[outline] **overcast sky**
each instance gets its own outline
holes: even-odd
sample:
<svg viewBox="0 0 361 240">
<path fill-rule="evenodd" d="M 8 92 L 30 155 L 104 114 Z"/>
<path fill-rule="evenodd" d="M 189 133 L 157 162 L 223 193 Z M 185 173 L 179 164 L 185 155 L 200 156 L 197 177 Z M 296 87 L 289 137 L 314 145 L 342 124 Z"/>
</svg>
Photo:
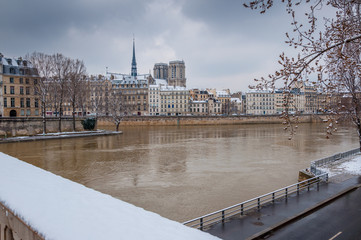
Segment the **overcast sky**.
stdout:
<svg viewBox="0 0 361 240">
<path fill-rule="evenodd" d="M 257 12 L 244 8 L 242 0 L 1 0 L 0 15 L 0 52 L 9 57 L 19 57 L 35 51 L 47 53 L 62 53 L 68 57 L 81 59 L 85 62 L 88 74 L 105 74 L 106 67 L 112 72 L 130 73 L 131 67 L 133 33 L 135 37 L 138 74 L 153 72 L 154 63 L 176 60 L 184 60 L 186 65 L 187 88 L 215 88 L 219 89 L 230 88 L 232 92 L 248 90 L 248 85 L 253 84 L 253 79 L 265 76 L 276 68 L 279 53 L 288 48 L 284 43 L 286 31 L 290 29 L 289 23 L 290 18 L 282 7 L 275 7 L 266 14 L 261 15 Z"/>
</svg>

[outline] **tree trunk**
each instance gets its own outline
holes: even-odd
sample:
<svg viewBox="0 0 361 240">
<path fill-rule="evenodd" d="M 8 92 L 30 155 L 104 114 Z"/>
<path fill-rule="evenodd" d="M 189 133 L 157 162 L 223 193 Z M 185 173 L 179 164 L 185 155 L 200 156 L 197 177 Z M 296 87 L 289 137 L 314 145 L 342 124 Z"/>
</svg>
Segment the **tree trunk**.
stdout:
<svg viewBox="0 0 361 240">
<path fill-rule="evenodd" d="M 361 123 L 360 118 L 357 118 L 357 124 L 356 122 L 359 139 L 359 143 L 360 153 L 361 151 Z"/>
<path fill-rule="evenodd" d="M 47 134 L 46 133 L 46 111 L 45 104 L 46 103 L 42 102 L 42 110 L 43 124 L 43 135 Z"/>
<path fill-rule="evenodd" d="M 118 133 L 119 129 L 120 122 L 117 122 L 116 125 L 116 130 Z"/>
<path fill-rule="evenodd" d="M 63 110 L 61 106 L 59 109 L 59 119 L 58 128 L 58 132 L 61 132 L 61 128 L 62 114 L 62 110 Z"/>
<path fill-rule="evenodd" d="M 72 108 L 72 113 L 73 117 L 72 115 L 73 119 L 72 121 L 73 129 L 74 133 L 76 129 L 75 122 L 75 104 L 73 101 L 72 106 L 73 110 Z"/>
</svg>

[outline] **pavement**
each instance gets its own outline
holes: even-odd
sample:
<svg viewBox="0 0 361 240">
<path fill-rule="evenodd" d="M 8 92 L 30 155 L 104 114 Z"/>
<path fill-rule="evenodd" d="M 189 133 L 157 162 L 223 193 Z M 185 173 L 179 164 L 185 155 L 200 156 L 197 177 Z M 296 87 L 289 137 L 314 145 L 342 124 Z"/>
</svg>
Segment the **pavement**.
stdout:
<svg viewBox="0 0 361 240">
<path fill-rule="evenodd" d="M 361 199 L 361 188 L 357 188 L 340 197 L 330 203 L 314 212 L 305 216 L 301 219 L 288 225 L 287 226 L 276 231 L 267 236 L 267 239 L 283 240 L 296 239 L 318 240 L 327 239 L 343 240 L 354 239 L 360 239 L 361 233 L 360 223 L 361 223 L 360 205 Z"/>
<path fill-rule="evenodd" d="M 48 140 L 55 139 L 63 139 L 68 138 L 85 137 L 100 136 L 115 135 L 123 133 L 121 131 L 115 132 L 117 131 L 111 131 L 99 130 L 97 131 L 87 131 L 73 132 L 53 133 L 42 135 L 41 134 L 32 136 L 11 137 L 7 138 L 0 138 L 0 144 L 3 143 L 21 142 L 28 141 Z"/>
<path fill-rule="evenodd" d="M 330 183 L 324 183 L 320 185 L 318 191 L 316 186 L 307 191 L 307 189 L 303 190 L 300 195 L 295 194 L 291 195 L 286 201 L 285 199 L 277 201 L 273 204 L 262 207 L 260 211 L 255 210 L 247 213 L 243 216 L 234 216 L 223 224 L 221 223 L 215 224 L 205 231 L 224 240 L 243 239 L 265 239 L 272 235 L 272 232 L 288 225 L 302 218 L 306 215 L 317 210 L 326 205 L 333 200 L 353 190 L 361 183 L 361 179 L 357 176 L 348 176 L 344 175 L 330 179 Z M 304 238 L 292 238 L 295 239 L 306 239 Z M 272 239 L 278 239 L 277 237 Z"/>
</svg>

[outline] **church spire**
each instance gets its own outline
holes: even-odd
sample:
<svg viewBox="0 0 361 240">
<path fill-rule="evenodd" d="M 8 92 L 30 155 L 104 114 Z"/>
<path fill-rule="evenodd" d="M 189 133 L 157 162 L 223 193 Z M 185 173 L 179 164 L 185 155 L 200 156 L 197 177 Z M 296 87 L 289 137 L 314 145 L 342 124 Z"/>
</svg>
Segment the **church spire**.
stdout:
<svg viewBox="0 0 361 240">
<path fill-rule="evenodd" d="M 132 76 L 136 77 L 137 75 L 137 68 L 136 64 L 135 51 L 135 40 L 133 36 L 133 54 L 132 61 L 131 72 L 131 76 Z"/>
</svg>

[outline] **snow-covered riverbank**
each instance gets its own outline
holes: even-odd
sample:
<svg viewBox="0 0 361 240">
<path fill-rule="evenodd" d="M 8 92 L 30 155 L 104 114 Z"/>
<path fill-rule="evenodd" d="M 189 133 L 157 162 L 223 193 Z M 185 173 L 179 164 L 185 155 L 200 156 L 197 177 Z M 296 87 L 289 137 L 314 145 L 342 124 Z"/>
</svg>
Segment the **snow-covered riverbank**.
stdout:
<svg viewBox="0 0 361 240">
<path fill-rule="evenodd" d="M 14 212 L 25 222 L 47 239 L 119 239 L 152 239 L 156 240 L 169 239 L 217 239 L 209 234 L 185 226 L 180 223 L 166 219 L 156 214 L 101 193 L 36 167 L 0 152 L 0 202 Z"/>
</svg>

